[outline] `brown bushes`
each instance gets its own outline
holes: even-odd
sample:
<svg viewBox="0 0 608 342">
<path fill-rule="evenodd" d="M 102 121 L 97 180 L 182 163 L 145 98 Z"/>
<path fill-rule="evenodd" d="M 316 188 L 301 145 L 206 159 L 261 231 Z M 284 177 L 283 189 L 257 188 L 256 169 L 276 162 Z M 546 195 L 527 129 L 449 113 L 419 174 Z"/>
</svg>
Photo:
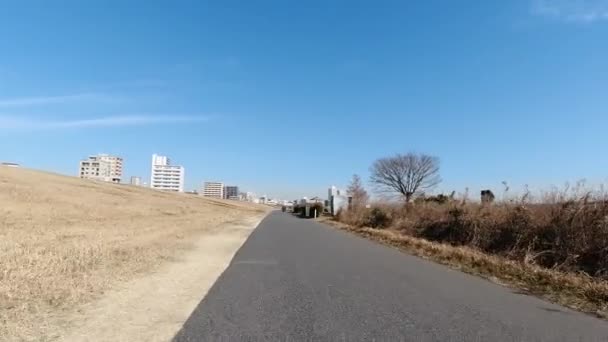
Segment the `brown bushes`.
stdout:
<svg viewBox="0 0 608 342">
<path fill-rule="evenodd" d="M 456 246 L 469 246 L 486 253 L 498 255 L 515 261 L 561 271 L 576 272 L 583 272 L 593 277 L 608 279 L 608 201 L 605 196 L 573 195 L 568 197 L 551 194 L 544 203 L 527 203 L 528 194 L 521 198 L 491 205 L 451 201 L 444 204 L 429 202 L 401 205 L 380 204 L 371 209 L 363 208 L 342 213 L 339 218 L 340 221 L 358 227 L 368 226 L 376 228 L 389 227 L 403 234 Z"/>
<path fill-rule="evenodd" d="M 392 225 L 394 216 L 392 208 L 388 206 L 376 206 L 372 208 L 366 208 L 361 206 L 359 207 L 354 207 L 346 211 L 340 210 L 336 217 L 338 221 L 357 227 L 368 227 L 380 229 L 388 227 Z"/>
</svg>

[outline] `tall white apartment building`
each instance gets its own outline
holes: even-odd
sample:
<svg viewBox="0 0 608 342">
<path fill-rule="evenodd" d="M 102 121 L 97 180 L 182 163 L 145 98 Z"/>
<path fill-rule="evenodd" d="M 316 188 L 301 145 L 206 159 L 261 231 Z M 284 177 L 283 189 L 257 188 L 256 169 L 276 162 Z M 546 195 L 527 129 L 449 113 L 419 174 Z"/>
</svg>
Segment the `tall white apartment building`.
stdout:
<svg viewBox="0 0 608 342">
<path fill-rule="evenodd" d="M 80 178 L 90 179 L 108 182 L 120 183 L 122 178 L 123 160 L 119 157 L 106 154 L 91 155 L 86 160 L 81 160 L 79 166 L 80 166 L 79 175 Z"/>
<path fill-rule="evenodd" d="M 171 165 L 169 157 L 153 154 L 152 158 L 150 188 L 154 189 L 167 191 L 184 192 L 184 170 L 183 166 Z"/>
<path fill-rule="evenodd" d="M 202 190 L 204 198 L 205 197 L 224 198 L 224 184 L 221 182 L 204 182 L 203 191 Z"/>
</svg>

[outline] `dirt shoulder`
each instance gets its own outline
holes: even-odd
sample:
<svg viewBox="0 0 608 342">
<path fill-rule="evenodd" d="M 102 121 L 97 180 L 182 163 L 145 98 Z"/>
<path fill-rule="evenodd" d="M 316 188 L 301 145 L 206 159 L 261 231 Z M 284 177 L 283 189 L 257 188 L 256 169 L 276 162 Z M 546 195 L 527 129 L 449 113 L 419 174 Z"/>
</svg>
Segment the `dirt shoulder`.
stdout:
<svg viewBox="0 0 608 342">
<path fill-rule="evenodd" d="M 172 262 L 168 263 L 151 274 L 131 281 L 107 293 L 99 300 L 82 307 L 79 311 L 63 318 L 64 323 L 57 326 L 66 325 L 66 332 L 57 337 L 60 341 L 170 341 L 175 335 L 217 279 L 229 264 L 233 256 L 256 226 L 262 217 L 258 215 L 239 222 L 222 225 L 215 232 L 201 236 L 196 242 L 194 248 Z"/>
</svg>

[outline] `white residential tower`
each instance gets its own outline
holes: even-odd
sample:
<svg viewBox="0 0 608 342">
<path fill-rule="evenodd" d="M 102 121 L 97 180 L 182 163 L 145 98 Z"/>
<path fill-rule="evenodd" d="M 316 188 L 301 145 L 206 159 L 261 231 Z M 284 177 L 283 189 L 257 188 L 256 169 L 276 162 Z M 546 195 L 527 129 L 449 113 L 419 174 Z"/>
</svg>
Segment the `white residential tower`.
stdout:
<svg viewBox="0 0 608 342">
<path fill-rule="evenodd" d="M 165 191 L 184 192 L 184 170 L 183 166 L 171 165 L 169 157 L 153 154 L 152 159 L 151 173 L 150 188 Z"/>
</svg>

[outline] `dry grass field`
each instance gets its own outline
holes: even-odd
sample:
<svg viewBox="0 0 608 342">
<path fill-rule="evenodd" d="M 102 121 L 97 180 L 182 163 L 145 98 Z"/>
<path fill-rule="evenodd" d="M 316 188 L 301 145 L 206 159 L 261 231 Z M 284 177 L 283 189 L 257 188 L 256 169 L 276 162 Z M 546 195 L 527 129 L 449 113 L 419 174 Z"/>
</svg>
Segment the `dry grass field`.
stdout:
<svg viewBox="0 0 608 342">
<path fill-rule="evenodd" d="M 0 340 L 44 340 L 52 329 L 52 317 L 72 311 L 80 305 L 96 299 L 116 284 L 150 272 L 165 262 L 172 260 L 191 247 L 192 239 L 202 234 L 215 232 L 225 224 L 261 215 L 268 209 L 244 203 L 211 200 L 192 195 L 164 193 L 138 187 L 102 183 L 24 169 L 0 167 Z"/>
</svg>

